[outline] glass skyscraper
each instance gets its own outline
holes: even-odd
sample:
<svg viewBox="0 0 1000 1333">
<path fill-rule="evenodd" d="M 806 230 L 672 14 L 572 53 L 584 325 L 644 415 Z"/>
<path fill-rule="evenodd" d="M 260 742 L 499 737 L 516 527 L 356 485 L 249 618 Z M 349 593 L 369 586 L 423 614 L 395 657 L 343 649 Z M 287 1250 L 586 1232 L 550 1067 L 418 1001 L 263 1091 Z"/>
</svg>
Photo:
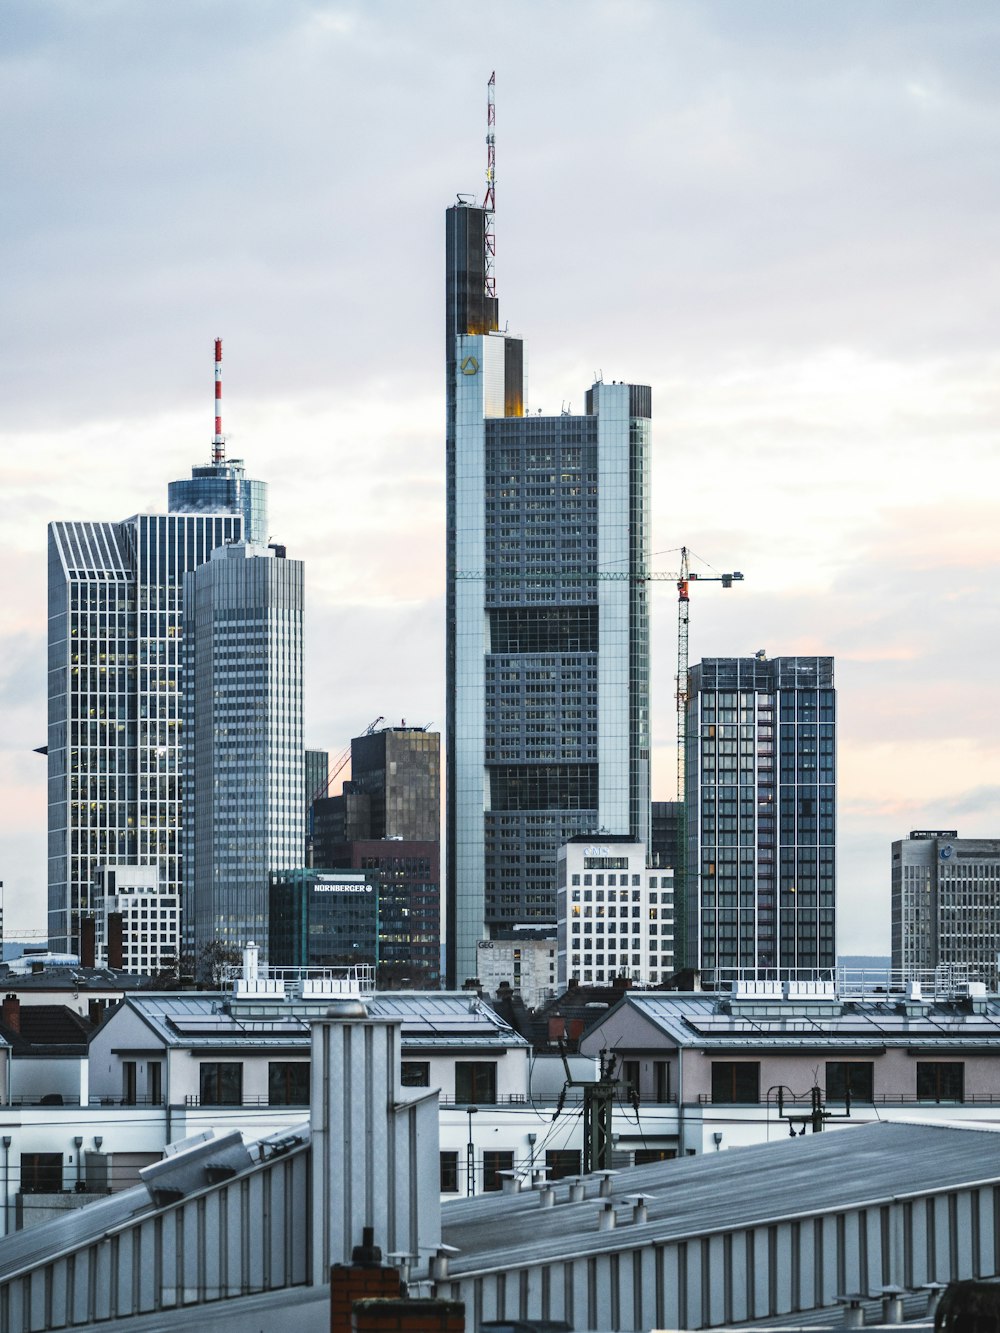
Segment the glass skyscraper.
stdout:
<svg viewBox="0 0 1000 1333">
<path fill-rule="evenodd" d="M 447 210 L 447 898 L 448 972 L 450 985 L 477 974 L 477 943 L 496 929 L 555 924 L 556 850 L 572 836 L 599 830 L 649 841 L 649 697 L 648 614 L 650 388 L 624 383 L 597 383 L 587 392 L 585 415 L 525 415 L 523 343 L 500 332 L 496 297 L 486 292 L 486 210 L 461 203 Z"/>
<path fill-rule="evenodd" d="M 90 912 L 96 866 L 157 865 L 162 892 L 180 895 L 182 873 L 180 850 L 181 649 L 183 575 L 208 559 L 214 548 L 243 537 L 246 496 L 253 495 L 255 519 L 266 531 L 266 487 L 249 481 L 231 506 L 184 511 L 138 515 L 121 522 L 53 522 L 48 529 L 48 842 L 48 924 L 50 948 L 78 951 L 80 914 Z"/>
<path fill-rule="evenodd" d="M 300 864 L 302 858 L 305 797 L 302 685 L 303 562 L 275 556 L 270 550 L 240 542 L 216 549 L 210 560 L 186 575 L 184 583 L 184 761 L 183 770 L 184 922 L 185 950 L 198 968 L 205 946 L 216 941 L 239 948 L 254 940 L 268 959 L 270 873 Z"/>
<path fill-rule="evenodd" d="M 781 969 L 785 975 L 835 966 L 836 752 L 836 702 L 832 657 L 786 657 L 769 660 L 759 657 L 705 659 L 691 669 L 687 721 L 686 963 L 711 976 L 720 968 L 726 976 L 738 969 Z"/>
</svg>

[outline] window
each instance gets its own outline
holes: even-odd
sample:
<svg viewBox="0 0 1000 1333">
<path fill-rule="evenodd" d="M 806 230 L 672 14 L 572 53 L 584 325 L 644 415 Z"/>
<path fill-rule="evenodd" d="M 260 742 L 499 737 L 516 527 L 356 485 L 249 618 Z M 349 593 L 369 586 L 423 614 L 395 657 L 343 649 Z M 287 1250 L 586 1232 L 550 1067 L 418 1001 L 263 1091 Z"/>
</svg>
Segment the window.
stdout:
<svg viewBox="0 0 1000 1333">
<path fill-rule="evenodd" d="M 640 1062 L 636 1060 L 623 1060 L 622 1065 L 621 1088 L 623 1096 L 628 1097 L 633 1096 L 637 1098 L 639 1094 L 640 1078 Z"/>
<path fill-rule="evenodd" d="M 239 1062 L 202 1062 L 200 1066 L 200 1099 L 202 1105 L 240 1105 L 242 1100 L 243 1067 Z"/>
<path fill-rule="evenodd" d="M 757 1103 L 759 1098 L 760 1062 L 742 1062 L 712 1061 L 712 1103 Z"/>
<path fill-rule="evenodd" d="M 851 1062 L 829 1061 L 826 1064 L 826 1098 L 828 1102 L 845 1102 L 849 1091 L 852 1102 L 872 1103 L 873 1099 L 873 1074 L 874 1066 L 872 1062 Z"/>
<path fill-rule="evenodd" d="M 39 1153 L 22 1153 L 20 1164 L 20 1189 L 23 1194 L 58 1193 L 63 1189 L 61 1153 Z"/>
<path fill-rule="evenodd" d="M 298 1061 L 296 1062 L 268 1062 L 268 1105 L 273 1106 L 308 1106 L 310 1098 L 310 1061 Z"/>
<path fill-rule="evenodd" d="M 548 1170 L 547 1177 L 550 1181 L 556 1180 L 569 1176 L 579 1175 L 581 1171 L 581 1153 L 577 1150 L 547 1150 L 545 1157 L 545 1163 Z"/>
<path fill-rule="evenodd" d="M 498 1191 L 502 1189 L 503 1182 L 500 1173 L 513 1170 L 513 1152 L 509 1151 L 488 1150 L 483 1152 L 483 1191 Z"/>
<path fill-rule="evenodd" d="M 666 1103 L 670 1101 L 670 1064 L 666 1061 L 655 1061 L 654 1065 L 655 1087 L 655 1099 L 657 1103 Z"/>
<path fill-rule="evenodd" d="M 639 1166 L 667 1160 L 674 1160 L 677 1156 L 677 1149 L 665 1148 L 647 1148 L 643 1149 L 636 1149 L 634 1155 L 634 1165 Z"/>
<path fill-rule="evenodd" d="M 458 1151 L 440 1151 L 440 1193 L 458 1193 Z"/>
<path fill-rule="evenodd" d="M 151 1105 L 161 1105 L 163 1101 L 162 1088 L 162 1061 L 149 1061 L 147 1068 L 147 1078 L 148 1100 Z"/>
<path fill-rule="evenodd" d="M 122 1099 L 124 1105 L 135 1105 L 137 1100 L 137 1065 L 135 1061 L 126 1060 L 122 1062 L 123 1080 L 123 1092 Z"/>
<path fill-rule="evenodd" d="M 457 1061 L 455 1067 L 455 1102 L 470 1104 L 490 1104 L 496 1102 L 496 1062 L 467 1062 Z"/>
<path fill-rule="evenodd" d="M 429 1061 L 405 1061 L 401 1061 L 401 1085 L 405 1087 L 430 1087 L 430 1068 Z"/>
<path fill-rule="evenodd" d="M 946 1102 L 960 1103 L 964 1101 L 964 1063 L 918 1062 L 916 1070 L 917 1099 L 921 1101 Z"/>
</svg>

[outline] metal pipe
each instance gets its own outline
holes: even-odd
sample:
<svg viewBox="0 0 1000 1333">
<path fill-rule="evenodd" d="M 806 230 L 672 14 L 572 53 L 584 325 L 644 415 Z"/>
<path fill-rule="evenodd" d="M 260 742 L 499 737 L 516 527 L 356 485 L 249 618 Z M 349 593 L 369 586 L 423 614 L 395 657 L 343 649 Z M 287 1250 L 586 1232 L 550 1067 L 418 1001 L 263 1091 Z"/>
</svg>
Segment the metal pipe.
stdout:
<svg viewBox="0 0 1000 1333">
<path fill-rule="evenodd" d="M 3 1174 L 4 1206 L 3 1210 L 4 1218 L 4 1236 L 9 1235 L 9 1157 L 12 1140 L 11 1135 L 5 1135 L 1 1138 L 4 1151 L 4 1170 Z"/>
</svg>

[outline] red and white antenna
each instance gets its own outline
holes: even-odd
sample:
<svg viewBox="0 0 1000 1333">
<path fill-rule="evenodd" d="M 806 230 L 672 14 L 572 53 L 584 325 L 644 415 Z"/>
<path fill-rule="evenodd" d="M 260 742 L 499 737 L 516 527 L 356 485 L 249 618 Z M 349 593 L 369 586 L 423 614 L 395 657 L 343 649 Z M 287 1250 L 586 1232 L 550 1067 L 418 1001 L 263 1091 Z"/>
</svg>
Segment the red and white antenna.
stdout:
<svg viewBox="0 0 1000 1333">
<path fill-rule="evenodd" d="M 221 416 L 222 398 L 222 338 L 215 338 L 215 433 L 213 442 L 212 461 L 215 466 L 223 463 L 225 458 L 225 442 L 222 432 L 222 420 Z"/>
<path fill-rule="evenodd" d="M 486 138 L 487 152 L 486 187 L 484 202 L 484 229 L 485 275 L 484 292 L 487 297 L 496 297 L 495 262 L 495 232 L 494 228 L 495 198 L 495 70 L 488 81 L 488 110 L 487 114 L 488 130 Z"/>
</svg>

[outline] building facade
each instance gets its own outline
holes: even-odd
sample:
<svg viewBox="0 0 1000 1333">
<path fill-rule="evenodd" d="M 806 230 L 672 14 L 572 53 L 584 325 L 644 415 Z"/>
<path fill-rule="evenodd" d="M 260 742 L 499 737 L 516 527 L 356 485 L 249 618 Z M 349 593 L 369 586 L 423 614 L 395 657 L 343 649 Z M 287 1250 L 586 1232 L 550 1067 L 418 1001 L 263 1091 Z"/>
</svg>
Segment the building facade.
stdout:
<svg viewBox="0 0 1000 1333">
<path fill-rule="evenodd" d="M 216 941 L 236 949 L 253 940 L 268 957 L 270 872 L 299 864 L 303 856 L 304 776 L 302 685 L 303 564 L 241 541 L 215 550 L 212 559 L 186 577 L 184 588 L 184 920 L 185 950 L 196 966 L 206 947 Z"/>
<path fill-rule="evenodd" d="M 138 515 L 122 522 L 53 522 L 48 529 L 48 931 L 53 949 L 78 952 L 80 914 L 89 912 L 96 865 L 156 865 L 164 892 L 181 894 L 180 700 L 182 685 L 181 637 L 183 577 L 223 544 L 241 539 L 245 527 L 242 507 L 221 510 Z M 258 513 L 266 501 L 262 482 L 252 484 Z"/>
<path fill-rule="evenodd" d="M 130 973 L 151 976 L 174 966 L 178 963 L 181 908 L 180 895 L 160 884 L 158 867 L 118 865 L 113 867 L 99 866 L 95 873 L 95 891 L 93 905 L 96 961 L 99 965 L 127 969 Z"/>
<path fill-rule="evenodd" d="M 1000 839 L 960 839 L 956 830 L 913 830 L 907 838 L 892 843 L 891 909 L 892 913 L 892 966 L 906 977 L 945 965 L 963 965 L 972 979 L 982 980 L 994 991 L 1000 981 Z"/>
<path fill-rule="evenodd" d="M 650 389 L 639 385 L 596 383 L 587 393 L 584 415 L 525 415 L 524 345 L 500 331 L 497 302 L 487 278 L 486 247 L 492 213 L 460 202 L 447 211 L 447 861 L 448 975 L 453 984 L 475 975 L 478 942 L 498 930 L 554 923 L 557 848 L 576 834 L 602 829 L 649 843 L 649 681 L 647 583 L 649 544 Z"/>
<path fill-rule="evenodd" d="M 318 968 L 358 964 L 376 966 L 379 960 L 379 906 L 377 886 L 364 874 L 298 868 L 271 873 L 269 894 L 269 949 L 271 965 L 280 968 Z"/>
<path fill-rule="evenodd" d="M 620 976 L 642 985 L 657 985 L 675 972 L 673 869 L 647 866 L 646 846 L 623 838 L 576 838 L 559 850 L 557 876 L 557 984 L 561 991 L 573 980 L 588 985 L 608 984 Z"/>
<path fill-rule="evenodd" d="M 710 658 L 691 668 L 687 723 L 686 963 L 710 975 L 716 971 L 774 969 L 790 972 L 833 967 L 836 959 L 836 700 L 832 657 L 787 657 L 768 660 L 761 654 L 752 658 Z"/>
</svg>

